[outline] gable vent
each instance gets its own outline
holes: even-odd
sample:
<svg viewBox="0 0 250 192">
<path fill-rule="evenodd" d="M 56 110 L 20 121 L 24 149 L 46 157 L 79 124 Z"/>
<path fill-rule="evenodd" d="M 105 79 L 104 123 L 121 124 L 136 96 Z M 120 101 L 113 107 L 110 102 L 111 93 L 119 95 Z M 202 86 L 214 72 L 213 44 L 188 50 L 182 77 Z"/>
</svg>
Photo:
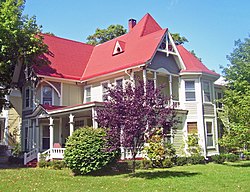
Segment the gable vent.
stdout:
<svg viewBox="0 0 250 192">
<path fill-rule="evenodd" d="M 125 50 L 125 42 L 121 41 L 116 41 L 115 48 L 114 46 L 113 54 L 111 55 L 116 55 L 124 52 Z"/>
</svg>

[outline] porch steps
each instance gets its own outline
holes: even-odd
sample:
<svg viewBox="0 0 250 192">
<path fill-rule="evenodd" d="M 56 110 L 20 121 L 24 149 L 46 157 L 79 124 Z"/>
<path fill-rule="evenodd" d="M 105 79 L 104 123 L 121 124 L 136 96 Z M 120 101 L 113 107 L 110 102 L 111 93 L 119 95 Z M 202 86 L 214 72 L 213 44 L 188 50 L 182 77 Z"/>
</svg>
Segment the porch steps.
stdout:
<svg viewBox="0 0 250 192">
<path fill-rule="evenodd" d="M 33 160 L 27 163 L 26 166 L 26 167 L 30 167 L 33 168 L 37 167 L 38 162 L 37 159 L 33 159 Z"/>
</svg>

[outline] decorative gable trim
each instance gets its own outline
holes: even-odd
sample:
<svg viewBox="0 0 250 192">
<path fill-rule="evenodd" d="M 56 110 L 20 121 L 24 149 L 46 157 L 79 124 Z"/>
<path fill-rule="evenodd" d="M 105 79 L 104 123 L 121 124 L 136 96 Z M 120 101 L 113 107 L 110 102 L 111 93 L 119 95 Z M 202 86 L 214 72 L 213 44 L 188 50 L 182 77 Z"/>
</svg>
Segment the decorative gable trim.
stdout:
<svg viewBox="0 0 250 192">
<path fill-rule="evenodd" d="M 117 40 L 115 46 L 113 50 L 113 54 L 111 55 L 116 55 L 124 52 L 125 50 L 125 42 L 121 41 L 118 40 L 118 42 Z"/>
</svg>

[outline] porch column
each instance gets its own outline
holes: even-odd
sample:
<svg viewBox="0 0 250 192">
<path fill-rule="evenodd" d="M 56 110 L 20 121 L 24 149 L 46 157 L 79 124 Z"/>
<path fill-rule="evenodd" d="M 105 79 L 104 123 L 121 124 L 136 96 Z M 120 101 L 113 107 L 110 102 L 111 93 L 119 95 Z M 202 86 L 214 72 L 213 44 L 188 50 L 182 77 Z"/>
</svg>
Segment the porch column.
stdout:
<svg viewBox="0 0 250 192">
<path fill-rule="evenodd" d="M 147 73 L 146 75 L 147 72 L 145 68 L 143 70 L 143 76 L 144 90 L 145 94 L 146 93 L 146 89 L 147 77 Z"/>
<path fill-rule="evenodd" d="M 28 143 L 28 150 L 31 150 L 32 148 L 32 132 L 31 125 L 31 121 L 32 120 L 28 119 L 28 139 L 27 137 Z"/>
<path fill-rule="evenodd" d="M 173 104 L 172 95 L 172 76 L 170 73 L 169 78 L 169 84 L 170 94 L 170 98 L 171 106 Z"/>
<path fill-rule="evenodd" d="M 60 116 L 59 121 L 59 142 L 62 146 L 62 119 Z"/>
<path fill-rule="evenodd" d="M 154 89 L 158 88 L 157 87 L 157 72 L 155 71 L 153 72 L 154 78 Z"/>
<path fill-rule="evenodd" d="M 96 115 L 97 117 L 96 110 L 93 106 L 92 108 L 92 122 L 93 128 L 98 128 L 98 124 L 96 120 Z"/>
<path fill-rule="evenodd" d="M 50 137 L 50 148 L 53 148 L 54 140 L 54 129 L 53 124 L 54 126 L 53 122 L 53 118 L 51 116 L 49 119 L 49 123 Z"/>
<path fill-rule="evenodd" d="M 39 132 L 40 130 L 39 129 L 38 118 L 35 119 L 36 135 L 36 147 L 39 151 L 40 146 L 39 137 Z"/>
<path fill-rule="evenodd" d="M 69 116 L 70 132 L 70 135 L 71 137 L 74 131 L 74 117 L 71 113 Z"/>
<path fill-rule="evenodd" d="M 36 123 L 33 119 L 32 121 L 32 148 L 33 150 L 36 146 L 36 141 L 35 132 L 36 126 L 35 128 L 36 124 L 34 123 Z"/>
</svg>

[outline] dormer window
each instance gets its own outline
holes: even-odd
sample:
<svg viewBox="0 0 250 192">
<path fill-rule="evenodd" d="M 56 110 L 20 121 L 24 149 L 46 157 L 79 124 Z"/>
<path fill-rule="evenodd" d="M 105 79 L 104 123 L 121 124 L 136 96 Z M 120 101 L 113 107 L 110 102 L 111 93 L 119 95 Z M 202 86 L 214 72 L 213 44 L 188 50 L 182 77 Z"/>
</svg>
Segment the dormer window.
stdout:
<svg viewBox="0 0 250 192">
<path fill-rule="evenodd" d="M 116 43 L 113 51 L 113 55 L 116 55 L 124 52 L 125 50 L 125 42 L 121 41 L 117 41 Z"/>
</svg>

